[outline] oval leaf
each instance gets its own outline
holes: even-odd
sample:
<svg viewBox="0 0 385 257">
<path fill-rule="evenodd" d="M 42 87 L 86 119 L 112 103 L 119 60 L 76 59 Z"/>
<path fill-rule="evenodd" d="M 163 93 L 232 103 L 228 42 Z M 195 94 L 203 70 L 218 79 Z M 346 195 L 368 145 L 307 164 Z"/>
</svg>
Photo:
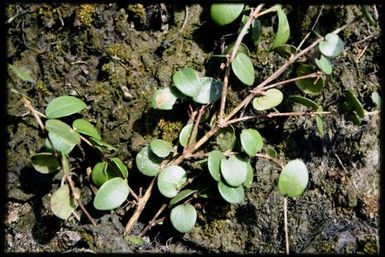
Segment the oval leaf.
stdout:
<svg viewBox="0 0 385 257">
<path fill-rule="evenodd" d="M 59 170 L 61 166 L 59 162 L 56 158 L 52 153 L 37 153 L 33 155 L 32 154 L 31 160 L 32 164 L 36 171 L 41 172 L 39 173 L 47 174 Z"/>
<path fill-rule="evenodd" d="M 253 181 L 254 176 L 254 172 L 252 167 L 249 160 L 248 162 L 247 160 L 247 176 L 245 182 L 244 181 L 243 186 L 247 188 L 251 188 Z"/>
<path fill-rule="evenodd" d="M 238 52 L 241 52 L 247 55 L 248 56 L 250 56 L 250 52 L 246 45 L 242 43 L 240 43 L 238 50 Z M 224 51 L 223 52 L 224 55 L 228 54 L 230 55 L 235 45 L 235 42 L 232 43 L 226 47 Z"/>
<path fill-rule="evenodd" d="M 230 187 L 223 183 L 224 182 L 219 182 L 218 184 L 218 188 L 219 192 L 223 199 L 232 204 L 234 204 L 241 203 L 244 199 L 245 195 L 243 186 L 235 187 Z"/>
<path fill-rule="evenodd" d="M 211 15 L 211 18 L 216 25 L 223 26 L 232 23 L 233 21 L 237 19 L 242 12 L 244 5 L 245 4 L 237 3 L 216 3 L 211 5 L 210 11 Z"/>
<path fill-rule="evenodd" d="M 45 122 L 45 126 L 47 131 L 53 134 L 55 134 L 67 143 L 70 144 L 80 144 L 80 135 L 69 126 L 65 123 L 59 120 L 55 119 L 50 119 Z"/>
<path fill-rule="evenodd" d="M 197 96 L 200 91 L 200 79 L 197 72 L 194 69 L 187 67 L 184 68 L 176 72 L 173 76 L 173 82 L 178 90 L 182 92 L 184 94 L 188 96 L 193 97 Z"/>
<path fill-rule="evenodd" d="M 249 156 L 254 157 L 263 147 L 263 139 L 259 132 L 257 130 L 253 129 L 243 129 L 240 136 L 242 146 L 245 151 Z"/>
<path fill-rule="evenodd" d="M 91 137 L 96 138 L 101 140 L 101 137 L 98 131 L 97 130 L 91 123 L 84 119 L 77 119 L 73 122 L 72 126 L 74 130 Z"/>
<path fill-rule="evenodd" d="M 197 190 L 187 189 L 180 191 L 175 197 L 171 199 L 169 204 L 171 205 L 171 206 L 176 204 L 192 195 L 197 192 Z"/>
<path fill-rule="evenodd" d="M 159 157 L 163 158 L 168 156 L 173 149 L 173 148 L 171 143 L 164 140 L 158 139 L 152 139 L 150 143 L 150 147 L 151 151 Z"/>
<path fill-rule="evenodd" d="M 237 187 L 241 185 L 245 182 L 247 175 L 247 167 L 246 162 L 245 162 L 238 157 L 233 155 L 226 160 L 226 159 L 221 160 L 221 173 L 224 179 L 227 184 L 233 187 Z"/>
<path fill-rule="evenodd" d="M 280 90 L 273 88 L 274 89 L 270 89 L 265 92 L 265 95 L 254 98 L 253 102 L 253 106 L 255 110 L 260 111 L 270 109 L 275 107 L 281 103 L 283 99 L 283 94 Z"/>
<path fill-rule="evenodd" d="M 330 75 L 332 72 L 332 65 L 329 59 L 322 55 L 321 55 L 320 59 L 315 59 L 315 62 L 319 69 L 325 73 L 325 74 Z"/>
<path fill-rule="evenodd" d="M 171 110 L 177 99 L 177 98 L 174 94 L 170 88 L 165 88 L 161 89 L 158 89 L 154 94 L 151 99 L 151 106 L 155 109 L 167 110 Z"/>
<path fill-rule="evenodd" d="M 50 199 L 50 204 L 51 210 L 55 216 L 56 216 L 64 220 L 65 220 L 70 217 L 72 213 L 75 209 L 77 205 L 73 198 L 71 197 L 69 185 L 65 184 L 64 185 L 55 191 L 52 195 Z"/>
<path fill-rule="evenodd" d="M 97 192 L 94 199 L 93 204 L 96 209 L 101 210 L 111 210 L 116 208 L 120 206 L 127 198 L 129 194 L 129 187 L 126 181 L 120 177 L 116 177 L 109 180 L 102 185 Z"/>
<path fill-rule="evenodd" d="M 140 172 L 147 176 L 156 176 L 160 171 L 160 164 L 162 161 L 162 159 L 158 157 L 146 146 L 141 149 L 141 150 L 137 155 L 135 161 L 136 161 L 136 165 Z"/>
<path fill-rule="evenodd" d="M 185 233 L 190 231 L 193 227 L 194 226 L 196 221 L 197 215 L 195 208 L 190 204 L 186 204 L 182 205 L 179 205 L 175 207 L 171 210 L 170 216 L 170 220 L 174 228 L 181 233 Z"/>
<path fill-rule="evenodd" d="M 297 51 L 296 47 L 292 45 L 286 44 L 283 45 L 278 47 L 273 50 L 279 55 L 284 58 L 288 58 L 296 53 Z"/>
<path fill-rule="evenodd" d="M 249 57 L 245 54 L 241 52 L 238 52 L 231 64 L 232 69 L 237 78 L 243 83 L 249 86 L 253 85 L 255 77 L 254 74 L 254 68 L 252 63 Z"/>
<path fill-rule="evenodd" d="M 192 124 L 194 123 L 190 123 L 186 125 L 182 128 L 182 129 L 179 136 L 179 143 L 184 147 L 186 147 L 187 144 L 189 139 L 194 125 Z"/>
<path fill-rule="evenodd" d="M 72 151 L 76 144 L 73 144 L 69 143 L 62 138 L 56 134 L 52 133 L 48 133 L 48 136 L 49 137 L 45 139 L 45 145 L 44 145 L 47 151 L 49 151 L 53 152 L 51 144 L 48 139 L 49 138 L 51 141 L 55 150 L 59 152 L 62 152 L 67 155 Z"/>
<path fill-rule="evenodd" d="M 55 118 L 59 118 L 67 116 L 72 114 L 77 113 L 84 109 L 86 105 L 83 101 L 73 96 L 61 96 L 52 100 L 47 106 L 45 111 L 46 117 L 50 119 Z"/>
<path fill-rule="evenodd" d="M 35 82 L 31 75 L 31 71 L 26 69 L 23 67 L 18 67 L 14 65 L 10 64 L 7 66 L 16 74 L 18 78 L 26 82 L 36 83 Z"/>
<path fill-rule="evenodd" d="M 322 54 L 328 57 L 335 57 L 337 56 L 343 51 L 344 45 L 343 41 L 342 41 L 338 35 L 333 33 L 330 33 L 325 36 L 325 40 L 319 43 L 319 49 Z"/>
<path fill-rule="evenodd" d="M 184 169 L 179 166 L 174 165 L 166 167 L 160 174 L 159 174 L 157 182 L 158 188 L 162 195 L 166 197 L 171 198 L 176 196 L 178 192 L 180 187 L 187 181 L 186 173 Z"/>
<path fill-rule="evenodd" d="M 111 159 L 111 163 L 113 168 L 118 172 L 123 179 L 127 179 L 128 175 L 128 170 L 126 166 L 118 157 L 115 157 Z"/>
<path fill-rule="evenodd" d="M 360 118 L 364 118 L 365 114 L 365 112 L 362 104 L 354 94 L 352 90 L 348 90 L 345 92 L 346 102 L 347 102 L 349 106 L 351 106 L 356 113 L 357 113 Z"/>
<path fill-rule="evenodd" d="M 324 81 L 322 77 L 318 77 L 320 78 L 309 78 L 298 80 L 295 81 L 295 83 L 299 89 L 303 91 L 304 93 L 312 95 L 316 95 L 319 94 L 324 86 Z M 313 72 L 313 70 L 310 66 L 305 64 L 302 64 L 297 67 L 296 72 L 297 76 L 301 76 L 309 74 Z"/>
<path fill-rule="evenodd" d="M 257 46 L 260 40 L 262 31 L 262 26 L 260 20 L 256 19 L 257 20 L 254 20 L 251 26 L 251 38 L 254 45 L 255 46 Z"/>
<path fill-rule="evenodd" d="M 292 95 L 291 97 L 290 95 L 288 99 L 292 101 L 300 104 L 310 108 L 316 109 L 320 106 L 317 103 L 312 100 L 302 96 L 298 95 Z"/>
<path fill-rule="evenodd" d="M 216 142 L 218 145 L 221 151 L 225 152 L 226 151 L 231 150 L 234 148 L 236 140 L 236 138 L 234 130 L 232 126 L 228 126 L 230 127 L 223 128 L 218 131 L 216 137 Z"/>
<path fill-rule="evenodd" d="M 94 138 L 93 137 L 89 138 L 90 141 L 94 146 L 102 151 L 105 149 L 107 149 L 109 151 L 118 151 L 118 149 L 109 144 L 105 142 L 100 139 Z"/>
<path fill-rule="evenodd" d="M 118 177 L 117 176 L 108 164 L 107 162 L 98 162 L 93 168 L 91 174 L 92 180 L 97 187 L 101 187 L 105 182 L 114 177 Z"/>
<path fill-rule="evenodd" d="M 281 46 L 285 44 L 289 38 L 290 34 L 290 27 L 286 15 L 282 9 L 281 5 L 276 5 L 276 9 L 278 17 L 278 26 L 275 38 L 274 39 L 272 44 L 271 49 L 274 49 Z"/>
<path fill-rule="evenodd" d="M 303 161 L 297 159 L 289 162 L 283 169 L 278 179 L 278 189 L 282 195 L 292 197 L 296 197 L 302 194 L 306 187 L 308 183 L 309 177 L 308 171 Z"/>
<path fill-rule="evenodd" d="M 221 151 L 217 150 L 214 150 L 210 152 L 208 156 L 208 168 L 211 175 L 216 181 L 220 182 L 221 180 L 220 169 L 221 161 L 224 159 L 226 159 L 226 157 Z"/>
<path fill-rule="evenodd" d="M 193 100 L 198 103 L 205 104 L 213 103 L 219 99 L 220 99 L 222 90 L 222 83 L 220 80 L 214 79 L 210 77 L 205 77 L 201 79 L 201 83 L 200 90 L 197 96 L 193 97 Z"/>
</svg>

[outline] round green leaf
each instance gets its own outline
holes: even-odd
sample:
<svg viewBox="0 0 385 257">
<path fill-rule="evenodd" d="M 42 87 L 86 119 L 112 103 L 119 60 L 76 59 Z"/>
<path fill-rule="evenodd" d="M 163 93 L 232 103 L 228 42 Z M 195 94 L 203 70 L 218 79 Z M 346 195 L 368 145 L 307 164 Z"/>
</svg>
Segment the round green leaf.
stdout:
<svg viewBox="0 0 385 257">
<path fill-rule="evenodd" d="M 127 198 L 129 194 L 129 187 L 126 180 L 119 177 L 115 177 L 107 181 L 100 187 L 95 196 L 93 203 L 94 207 L 99 210 L 111 210 L 116 208 L 120 206 Z"/>
<path fill-rule="evenodd" d="M 150 143 L 150 147 L 151 151 L 159 157 L 164 158 L 168 156 L 173 149 L 172 145 L 171 143 L 164 140 L 158 139 L 152 139 Z"/>
<path fill-rule="evenodd" d="M 236 140 L 236 138 L 234 130 L 232 126 L 228 126 L 230 127 L 222 128 L 217 132 L 216 138 L 216 142 L 218 145 L 221 151 L 225 152 L 226 151 L 231 150 L 234 148 Z"/>
<path fill-rule="evenodd" d="M 296 197 L 302 194 L 306 187 L 308 183 L 309 177 L 308 171 L 303 161 L 297 159 L 289 162 L 283 169 L 278 179 L 278 189 L 282 195 L 292 197 Z"/>
<path fill-rule="evenodd" d="M 254 174 L 253 169 L 250 163 L 250 161 L 248 161 L 246 162 L 247 168 L 247 176 L 245 182 L 244 181 L 243 186 L 247 188 L 251 188 L 253 182 Z"/>
<path fill-rule="evenodd" d="M 265 95 L 254 98 L 253 102 L 253 106 L 255 110 L 260 111 L 262 111 L 273 108 L 280 104 L 282 102 L 283 98 L 283 94 L 280 90 L 273 88 L 268 90 L 265 93 Z"/>
<path fill-rule="evenodd" d="M 247 55 L 248 56 L 250 56 L 250 52 L 246 45 L 242 43 L 240 43 L 238 50 L 238 52 L 241 52 Z M 232 43 L 226 47 L 223 53 L 224 55 L 228 54 L 232 54 L 231 53 L 235 45 L 235 42 Z"/>
<path fill-rule="evenodd" d="M 73 96 L 61 96 L 52 100 L 47 106 L 45 111 L 46 117 L 50 119 L 55 118 L 59 118 L 71 115 L 72 114 L 77 113 L 84 109 L 86 105 L 83 101 Z"/>
<path fill-rule="evenodd" d="M 254 157 L 263 147 L 263 139 L 259 132 L 257 130 L 253 129 L 243 129 L 240 136 L 242 146 L 245 151 L 249 156 Z"/>
<path fill-rule="evenodd" d="M 320 106 L 317 103 L 310 99 L 299 95 L 290 95 L 288 99 L 292 101 L 300 104 L 310 108 L 316 109 Z"/>
<path fill-rule="evenodd" d="M 49 151 L 53 152 L 51 145 L 48 139 L 49 138 L 51 141 L 55 150 L 59 152 L 62 152 L 68 155 L 73 149 L 74 148 L 76 144 L 73 144 L 69 143 L 62 138 L 56 134 L 48 132 L 48 136 L 49 137 L 45 139 L 45 143 L 44 145 L 47 151 Z"/>
<path fill-rule="evenodd" d="M 112 178 L 117 176 L 108 164 L 107 162 L 98 162 L 93 168 L 91 174 L 91 176 L 92 180 L 97 187 L 99 187 L 103 185 L 106 181 Z"/>
<path fill-rule="evenodd" d="M 274 51 L 279 55 L 284 58 L 288 58 L 292 55 L 294 55 L 297 51 L 296 47 L 292 45 L 286 44 L 283 45 L 275 48 L 274 47 Z"/>
<path fill-rule="evenodd" d="M 373 93 L 372 91 L 371 98 L 372 100 L 378 108 L 381 108 L 381 98 L 380 94 L 376 91 L 374 91 Z"/>
<path fill-rule="evenodd" d="M 180 191 L 177 195 L 170 200 L 170 206 L 174 205 L 187 198 L 197 192 L 197 190 L 187 189 Z"/>
<path fill-rule="evenodd" d="M 328 57 L 335 57 L 337 56 L 343 51 L 344 45 L 343 41 L 342 41 L 338 35 L 333 33 L 330 33 L 325 36 L 325 40 L 319 43 L 319 49 L 322 54 Z"/>
<path fill-rule="evenodd" d="M 69 126 L 65 123 L 59 120 L 55 119 L 48 119 L 45 123 L 45 127 L 47 131 L 51 134 L 55 134 L 63 140 L 65 144 L 80 144 L 80 135 Z"/>
<path fill-rule="evenodd" d="M 75 131 L 79 131 L 78 132 L 94 138 L 101 139 L 101 137 L 99 133 L 95 127 L 89 122 L 87 120 L 81 119 L 77 119 L 73 122 L 72 126 Z"/>
<path fill-rule="evenodd" d="M 160 174 L 159 174 L 157 182 L 158 188 L 162 195 L 166 197 L 171 198 L 176 196 L 180 188 L 187 180 L 186 173 L 184 169 L 179 166 L 174 165 L 166 167 Z"/>
<path fill-rule="evenodd" d="M 161 89 L 158 89 L 154 94 L 151 99 L 151 106 L 156 109 L 167 110 L 171 110 L 177 99 L 177 98 L 174 94 L 170 88 L 165 88 Z"/>
<path fill-rule="evenodd" d="M 320 78 L 309 78 L 298 80 L 295 81 L 295 83 L 299 89 L 303 91 L 303 92 L 311 95 L 315 95 L 319 94 L 324 86 L 324 81 L 322 77 L 318 77 Z M 297 76 L 301 76 L 309 74 L 315 71 L 310 67 L 311 66 L 304 64 L 302 64 L 297 67 L 296 72 Z"/>
<path fill-rule="evenodd" d="M 357 113 L 360 118 L 364 118 L 365 114 L 365 112 L 362 104 L 354 94 L 352 90 L 347 90 L 345 93 L 346 102 L 347 102 L 349 106 L 351 106 L 353 110 Z"/>
<path fill-rule="evenodd" d="M 221 181 L 220 169 L 221 161 L 221 160 L 226 159 L 226 157 L 221 151 L 217 150 L 214 150 L 210 152 L 208 156 L 208 168 L 211 175 L 217 182 Z"/>
<path fill-rule="evenodd" d="M 244 5 L 245 4 L 239 3 L 216 3 L 211 5 L 210 11 L 211 15 L 211 18 L 216 25 L 223 26 L 232 23 L 233 21 L 237 19 L 242 12 Z"/>
<path fill-rule="evenodd" d="M 222 182 L 218 182 L 218 188 L 219 192 L 223 199 L 232 204 L 234 204 L 241 203 L 244 199 L 245 195 L 243 186 L 235 187 L 230 187 L 225 184 Z"/>
<path fill-rule="evenodd" d="M 249 57 L 245 54 L 241 52 L 238 52 L 231 64 L 232 69 L 237 78 L 243 83 L 249 86 L 252 86 L 254 82 L 255 77 L 254 74 L 254 68 L 252 63 Z"/>
<path fill-rule="evenodd" d="M 193 100 L 198 103 L 204 104 L 208 104 L 216 101 L 221 98 L 222 87 L 222 83 L 220 80 L 214 79 L 210 77 L 205 77 L 201 79 L 201 83 L 200 90 L 197 96 L 193 97 Z"/>
<path fill-rule="evenodd" d="M 274 39 L 272 44 L 271 49 L 274 49 L 281 46 L 285 44 L 289 38 L 290 34 L 290 27 L 286 15 L 282 9 L 281 5 L 276 5 L 276 9 L 278 17 L 278 26 L 275 38 Z"/>
<path fill-rule="evenodd" d="M 120 175 L 123 179 L 127 179 L 128 175 L 128 170 L 126 166 L 118 157 L 115 157 L 111 159 L 112 168 L 116 168 L 115 169 Z"/>
<path fill-rule="evenodd" d="M 190 124 L 185 125 L 182 129 L 179 136 L 179 143 L 184 147 L 186 147 L 187 144 L 193 128 L 194 126 L 194 124 L 192 123 L 188 123 Z"/>
<path fill-rule="evenodd" d="M 201 87 L 200 83 L 200 79 L 197 72 L 193 69 L 188 67 L 185 67 L 174 74 L 172 78 L 175 85 L 177 89 L 187 96 L 194 97 L 198 95 L 200 91 Z"/>
<path fill-rule="evenodd" d="M 141 150 L 137 155 L 135 161 L 136 161 L 136 165 L 140 172 L 147 176 L 156 176 L 160 171 L 160 164 L 162 161 L 162 159 L 158 157 L 152 152 L 148 146 L 146 146 L 141 149 Z"/>
<path fill-rule="evenodd" d="M 193 227 L 194 226 L 196 221 L 197 215 L 195 208 L 190 204 L 186 204 L 182 205 L 179 205 L 175 207 L 171 210 L 170 216 L 170 220 L 174 228 L 181 233 L 185 233 L 190 231 Z"/>
<path fill-rule="evenodd" d="M 32 164 L 36 171 L 41 172 L 39 173 L 47 174 L 59 170 L 61 166 L 57 159 L 56 158 L 52 153 L 37 153 L 33 155 L 32 154 L 31 160 Z"/>
<path fill-rule="evenodd" d="M 221 160 L 221 173 L 224 179 L 227 184 L 233 187 L 237 187 L 241 185 L 245 182 L 247 175 L 248 171 L 247 170 L 247 163 L 242 160 L 238 157 L 233 155 L 226 160 L 226 159 Z"/>
<path fill-rule="evenodd" d="M 72 213 L 75 209 L 77 206 L 77 204 L 71 196 L 69 187 L 66 183 L 64 185 L 56 190 L 52 195 L 50 199 L 50 204 L 51 210 L 55 216 L 56 216 L 64 220 L 65 220 L 70 217 Z"/>
<path fill-rule="evenodd" d="M 329 59 L 322 55 L 321 55 L 320 59 L 315 59 L 315 62 L 319 69 L 325 73 L 325 74 L 330 75 L 332 72 L 332 65 Z"/>
</svg>

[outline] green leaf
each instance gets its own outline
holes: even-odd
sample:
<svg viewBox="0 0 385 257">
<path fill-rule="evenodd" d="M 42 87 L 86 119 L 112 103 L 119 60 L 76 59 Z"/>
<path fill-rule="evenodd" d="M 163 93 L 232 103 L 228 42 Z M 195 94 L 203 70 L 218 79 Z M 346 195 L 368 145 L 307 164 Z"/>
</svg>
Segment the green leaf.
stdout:
<svg viewBox="0 0 385 257">
<path fill-rule="evenodd" d="M 254 68 L 252 63 L 249 57 L 245 54 L 241 52 L 238 52 L 231 64 L 231 67 L 234 73 L 239 80 L 243 83 L 249 86 L 252 86 L 254 82 L 255 77 L 254 74 Z"/>
<path fill-rule="evenodd" d="M 179 136 L 179 143 L 184 147 L 186 147 L 187 144 L 193 128 L 194 126 L 193 122 L 188 124 L 186 124 L 182 129 Z"/>
<path fill-rule="evenodd" d="M 324 126 L 323 119 L 321 115 L 316 115 L 316 123 L 318 131 L 318 134 L 322 137 L 324 134 Z M 321 112 L 323 111 L 323 107 L 322 106 L 318 106 L 317 111 L 317 112 Z"/>
<path fill-rule="evenodd" d="M 321 41 L 319 44 L 319 49 L 322 54 L 328 57 L 335 57 L 339 55 L 343 51 L 344 45 L 343 41 L 342 41 L 338 35 L 333 33 L 330 33 L 325 36 L 325 40 Z"/>
<path fill-rule="evenodd" d="M 219 99 L 220 99 L 222 90 L 222 83 L 220 80 L 214 79 L 210 77 L 205 77 L 201 79 L 201 83 L 200 90 L 197 96 L 193 97 L 193 100 L 198 103 L 205 104 L 213 103 Z"/>
<path fill-rule="evenodd" d="M 288 97 L 288 99 L 296 103 L 298 103 L 305 106 L 309 108 L 316 109 L 320 106 L 317 103 L 310 99 L 299 95 L 292 95 Z"/>
<path fill-rule="evenodd" d="M 220 26 L 223 26 L 231 23 L 237 19 L 242 12 L 244 5 L 245 4 L 239 3 L 216 3 L 211 5 L 210 12 L 212 21 L 216 24 Z"/>
<path fill-rule="evenodd" d="M 54 172 L 60 169 L 60 164 L 56 158 L 52 153 L 37 153 L 33 155 L 32 154 L 31 160 L 32 164 L 36 171 L 37 171 L 41 173 L 46 174 L 53 172 Z"/>
<path fill-rule="evenodd" d="M 377 107 L 379 110 L 381 107 L 381 98 L 380 94 L 376 91 L 374 92 L 372 92 L 371 97 L 371 98 L 373 102 Z"/>
<path fill-rule="evenodd" d="M 51 210 L 55 216 L 56 216 L 64 220 L 65 220 L 71 216 L 72 212 L 76 209 L 77 205 L 77 204 L 71 196 L 69 187 L 66 183 L 64 185 L 56 190 L 52 195 L 50 199 L 50 204 Z"/>
<path fill-rule="evenodd" d="M 177 195 L 170 200 L 169 205 L 172 206 L 187 198 L 197 192 L 197 190 L 187 189 L 180 191 Z"/>
<path fill-rule="evenodd" d="M 197 72 L 193 69 L 188 67 L 185 67 L 174 74 L 172 79 L 177 89 L 187 96 L 194 97 L 198 95 L 200 91 L 201 87 L 200 83 L 201 83 L 200 79 Z"/>
<path fill-rule="evenodd" d="M 247 176 L 245 181 L 242 185 L 247 188 L 251 188 L 253 182 L 254 174 L 253 169 L 250 163 L 250 161 L 248 161 L 246 162 L 247 166 Z"/>
<path fill-rule="evenodd" d="M 321 54 L 320 59 L 315 59 L 315 62 L 319 69 L 325 73 L 325 74 L 330 75 L 332 72 L 332 66 L 331 61 L 327 58 Z"/>
<path fill-rule="evenodd" d="M 347 104 L 352 107 L 355 112 L 357 113 L 360 118 L 364 118 L 365 114 L 365 112 L 362 104 L 354 94 L 352 90 L 351 91 L 350 89 L 345 92 L 345 96 Z"/>
<path fill-rule="evenodd" d="M 104 161 L 105 162 L 98 162 L 93 168 L 91 174 L 92 180 L 97 187 L 101 187 L 105 182 L 112 178 L 117 177 L 117 176 L 112 169 L 108 163 Z"/>
<path fill-rule="evenodd" d="M 45 139 L 45 143 L 44 145 L 47 151 L 53 152 L 53 150 L 50 143 L 49 142 L 48 138 L 51 140 L 52 143 L 55 150 L 59 152 L 63 152 L 68 155 L 73 149 L 74 148 L 76 144 L 73 144 L 69 143 L 62 138 L 58 135 L 53 133 L 48 133 L 48 136 L 49 137 Z"/>
<path fill-rule="evenodd" d="M 288 58 L 292 55 L 294 55 L 297 51 L 296 47 L 292 45 L 286 44 L 283 45 L 278 47 L 273 50 L 279 55 L 284 58 Z"/>
<path fill-rule="evenodd" d="M 299 89 L 303 91 L 304 93 L 312 95 L 315 95 L 319 94 L 324 86 L 324 81 L 322 77 L 318 77 L 320 78 L 309 78 L 298 80 L 295 81 L 295 83 Z M 301 64 L 297 67 L 296 72 L 297 76 L 301 76 L 309 74 L 315 71 L 308 65 L 305 64 Z"/>
<path fill-rule="evenodd" d="M 218 145 L 221 151 L 226 152 L 224 151 L 232 150 L 234 147 L 236 142 L 236 138 L 234 130 L 232 126 L 228 126 L 230 127 L 222 128 L 217 132 L 216 138 L 216 142 Z"/>
<path fill-rule="evenodd" d="M 164 88 L 162 89 L 157 89 L 151 99 L 151 105 L 154 109 L 167 110 L 171 110 L 177 99 L 176 95 L 173 92 L 170 88 Z"/>
<path fill-rule="evenodd" d="M 248 56 L 250 56 L 250 52 L 248 48 L 245 44 L 241 43 L 240 44 L 238 50 L 238 52 L 241 52 L 247 55 Z M 234 42 L 230 44 L 225 48 L 225 49 L 223 53 L 224 55 L 229 54 L 229 55 L 231 54 L 233 49 L 235 45 L 235 42 Z"/>
<path fill-rule="evenodd" d="M 223 199 L 232 204 L 235 204 L 240 203 L 244 200 L 245 196 L 244 190 L 243 186 L 235 187 L 230 187 L 225 184 L 222 182 L 218 182 L 218 188 L 219 192 Z"/>
<path fill-rule="evenodd" d="M 272 148 L 268 148 L 267 147 L 266 152 L 270 157 L 275 158 L 276 158 L 278 154 L 276 150 L 275 149 L 271 147 Z"/>
<path fill-rule="evenodd" d="M 240 136 L 242 146 L 245 151 L 249 156 L 254 157 L 263 147 L 263 139 L 259 132 L 257 130 L 253 129 L 243 129 Z"/>
<path fill-rule="evenodd" d="M 217 182 L 221 181 L 221 175 L 220 170 L 221 160 L 226 159 L 226 157 L 221 151 L 217 150 L 214 150 L 210 152 L 208 156 L 208 168 L 211 175 Z"/>
<path fill-rule="evenodd" d="M 278 187 L 279 191 L 282 195 L 292 197 L 296 197 L 302 194 L 306 188 L 308 183 L 309 177 L 308 171 L 303 161 L 297 159 L 289 162 L 283 169 L 278 179 Z"/>
<path fill-rule="evenodd" d="M 160 174 L 159 174 L 157 182 L 158 188 L 162 195 L 166 196 L 164 197 L 172 198 L 176 196 L 180 188 L 187 180 L 186 172 L 185 171 L 182 167 L 174 165 L 166 167 Z"/>
<path fill-rule="evenodd" d="M 190 204 L 186 204 L 182 205 L 179 205 L 175 207 L 171 210 L 170 216 L 170 220 L 174 228 L 181 233 L 185 233 L 190 231 L 193 227 L 194 226 L 196 221 L 197 215 L 195 208 Z"/>
<path fill-rule="evenodd" d="M 150 148 L 153 153 L 159 157 L 164 158 L 168 156 L 173 149 L 173 147 L 171 143 L 164 140 L 158 139 L 152 139 L 150 143 Z"/>
<path fill-rule="evenodd" d="M 160 171 L 160 164 L 162 161 L 162 159 L 158 157 L 152 152 L 148 146 L 142 148 L 140 152 L 136 155 L 136 165 L 140 172 L 147 176 L 156 176 Z"/>
<path fill-rule="evenodd" d="M 50 134 L 54 134 L 62 140 L 64 141 L 64 144 L 72 145 L 73 144 L 80 144 L 80 135 L 69 126 L 65 123 L 59 120 L 55 119 L 48 119 L 45 123 L 45 127 L 46 129 L 49 133 Z M 52 139 L 49 135 L 50 139 L 52 140 Z"/>
<path fill-rule="evenodd" d="M 361 5 L 361 10 L 364 17 L 369 24 L 370 26 L 374 26 L 376 23 L 368 8 L 370 6 L 366 5 Z"/>
<path fill-rule="evenodd" d="M 120 175 L 123 179 L 127 179 L 128 175 L 128 170 L 126 166 L 119 157 L 115 157 L 111 159 L 112 168 L 114 168 Z"/>
<path fill-rule="evenodd" d="M 95 196 L 93 203 L 94 207 L 99 210 L 111 210 L 116 208 L 120 206 L 127 198 L 129 194 L 129 187 L 126 180 L 119 177 L 115 177 L 107 181 L 100 187 Z"/>
<path fill-rule="evenodd" d="M 26 69 L 27 68 L 22 67 L 18 67 L 14 65 L 10 64 L 7 66 L 15 73 L 18 78 L 26 82 L 36 83 L 35 82 L 31 75 L 31 71 Z"/>
<path fill-rule="evenodd" d="M 83 101 L 73 96 L 61 96 L 52 100 L 47 106 L 45 111 L 46 117 L 50 119 L 55 118 L 59 118 L 71 115 L 75 113 L 77 113 L 84 109 L 86 105 Z"/>
<path fill-rule="evenodd" d="M 101 137 L 98 131 L 97 130 L 91 123 L 84 119 L 77 119 L 73 122 L 72 126 L 74 130 L 79 132 L 79 133 L 87 135 L 97 139 L 101 140 Z"/>
<path fill-rule="evenodd" d="M 260 40 L 262 31 L 262 26 L 260 20 L 256 19 L 256 21 L 255 19 L 251 25 L 251 39 L 253 43 L 254 46 L 257 46 Z"/>
<path fill-rule="evenodd" d="M 283 98 L 283 94 L 280 90 L 273 88 L 268 90 L 264 93 L 266 94 L 262 96 L 255 97 L 253 101 L 253 105 L 254 109 L 258 111 L 262 111 L 273 108 L 280 104 L 282 102 Z"/>
<path fill-rule="evenodd" d="M 276 5 L 276 9 L 278 17 L 278 26 L 275 38 L 274 39 L 272 44 L 271 49 L 274 49 L 281 46 L 285 44 L 289 38 L 290 34 L 290 27 L 286 15 L 282 9 L 281 5 Z"/>
<path fill-rule="evenodd" d="M 224 179 L 227 184 L 233 187 L 237 187 L 241 185 L 245 182 L 247 175 L 247 163 L 238 157 L 233 155 L 226 160 L 226 159 L 221 160 L 221 173 Z"/>
<path fill-rule="evenodd" d="M 89 137 L 90 142 L 94 145 L 101 150 L 104 148 L 105 148 L 110 151 L 118 151 L 118 149 L 109 144 L 105 142 L 100 139 L 95 138 L 91 137 L 90 139 Z"/>
</svg>

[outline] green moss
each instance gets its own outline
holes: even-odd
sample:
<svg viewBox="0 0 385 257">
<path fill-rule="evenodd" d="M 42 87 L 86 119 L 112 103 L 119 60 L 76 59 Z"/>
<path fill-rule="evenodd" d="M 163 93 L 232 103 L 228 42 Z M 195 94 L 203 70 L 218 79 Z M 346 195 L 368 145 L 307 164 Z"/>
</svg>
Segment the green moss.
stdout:
<svg viewBox="0 0 385 257">
<path fill-rule="evenodd" d="M 37 91 L 41 92 L 44 95 L 49 95 L 50 93 L 46 85 L 45 85 L 43 81 L 39 80 L 38 82 L 37 80 L 36 87 Z"/>
<path fill-rule="evenodd" d="M 183 126 L 182 122 L 180 121 L 165 121 L 164 119 L 160 119 L 158 123 L 158 128 L 159 128 L 162 135 L 162 139 L 168 141 L 168 142 L 172 142 L 176 141 Z"/>
<path fill-rule="evenodd" d="M 95 11 L 95 7 L 93 5 L 89 4 L 84 4 L 80 6 L 80 10 L 78 14 L 79 19 L 82 24 L 87 27 L 90 27 L 93 21 L 93 15 Z"/>
</svg>

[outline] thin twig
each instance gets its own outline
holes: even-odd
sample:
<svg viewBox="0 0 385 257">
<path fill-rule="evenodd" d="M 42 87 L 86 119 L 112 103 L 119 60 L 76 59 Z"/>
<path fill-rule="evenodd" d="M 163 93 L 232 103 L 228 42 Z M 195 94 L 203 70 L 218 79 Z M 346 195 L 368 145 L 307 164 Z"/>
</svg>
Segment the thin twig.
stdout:
<svg viewBox="0 0 385 257">
<path fill-rule="evenodd" d="M 290 79 L 282 81 L 263 87 L 264 90 L 267 90 L 273 88 L 277 86 L 282 85 L 293 82 L 299 80 L 301 80 L 309 78 L 319 77 L 322 74 L 319 72 L 316 72 L 308 74 L 305 75 Z"/>
<path fill-rule="evenodd" d="M 254 156 L 261 158 L 267 159 L 271 161 L 276 164 L 282 169 L 284 168 L 283 163 L 282 165 L 279 161 L 272 157 L 268 155 L 262 154 L 257 154 Z"/>
<path fill-rule="evenodd" d="M 319 19 L 321 15 L 324 8 L 324 5 L 322 5 L 321 8 L 320 12 L 319 12 L 315 22 L 314 23 L 312 27 L 305 37 L 304 38 L 297 47 L 297 51 L 299 50 L 306 41 L 309 36 L 310 36 L 311 32 L 315 27 L 318 22 Z"/>
<path fill-rule="evenodd" d="M 157 224 L 157 219 L 159 216 L 167 206 L 167 205 L 168 204 L 164 203 L 157 212 L 154 216 L 149 222 L 146 227 L 142 230 L 138 236 L 141 237 L 149 230 Z M 158 222 L 160 221 L 159 219 Z"/>
<path fill-rule="evenodd" d="M 289 242 L 288 229 L 287 212 L 287 197 L 284 197 L 283 207 L 284 209 L 284 226 L 285 234 L 286 250 L 286 254 L 289 255 Z"/>
<path fill-rule="evenodd" d="M 198 113 L 196 120 L 188 141 L 187 146 L 185 149 L 187 152 L 190 147 L 195 144 L 198 131 L 198 129 L 201 119 L 206 107 L 206 105 L 202 105 L 199 110 Z"/>
</svg>

